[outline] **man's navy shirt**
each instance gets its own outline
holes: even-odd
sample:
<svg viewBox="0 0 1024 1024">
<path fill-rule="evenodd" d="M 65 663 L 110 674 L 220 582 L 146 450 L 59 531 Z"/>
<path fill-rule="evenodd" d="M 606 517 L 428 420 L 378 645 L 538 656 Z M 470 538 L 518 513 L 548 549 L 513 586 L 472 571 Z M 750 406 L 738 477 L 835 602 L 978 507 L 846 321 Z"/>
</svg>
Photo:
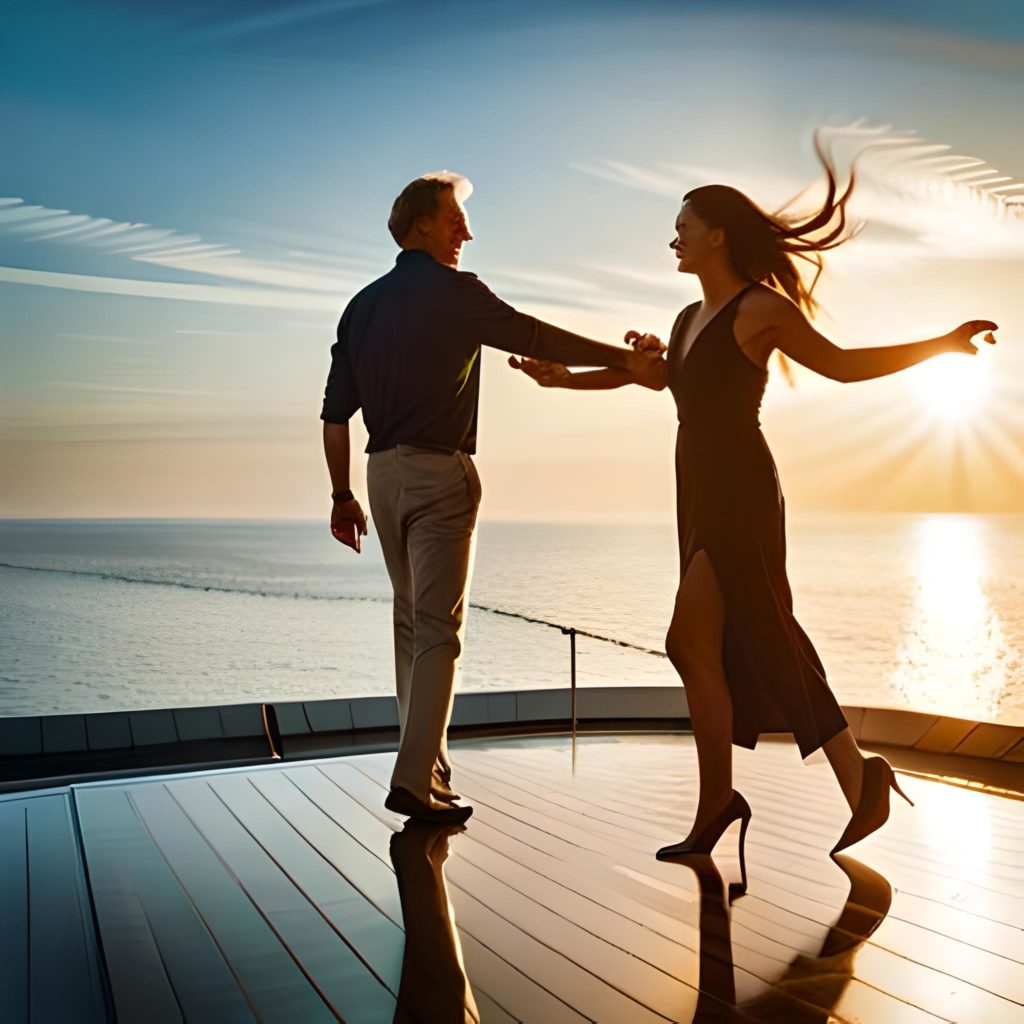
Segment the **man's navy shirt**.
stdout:
<svg viewBox="0 0 1024 1024">
<path fill-rule="evenodd" d="M 531 357 L 581 365 L 610 365 L 610 348 L 520 313 L 494 295 L 474 274 L 443 266 L 422 250 L 401 251 L 392 270 L 360 291 L 348 304 L 338 325 L 321 418 L 328 422 L 344 424 L 361 408 L 369 436 L 366 452 L 384 451 L 398 444 L 420 444 L 473 453 L 476 449 L 481 344 Z M 626 350 L 615 351 L 615 364 L 625 365 Z"/>
</svg>

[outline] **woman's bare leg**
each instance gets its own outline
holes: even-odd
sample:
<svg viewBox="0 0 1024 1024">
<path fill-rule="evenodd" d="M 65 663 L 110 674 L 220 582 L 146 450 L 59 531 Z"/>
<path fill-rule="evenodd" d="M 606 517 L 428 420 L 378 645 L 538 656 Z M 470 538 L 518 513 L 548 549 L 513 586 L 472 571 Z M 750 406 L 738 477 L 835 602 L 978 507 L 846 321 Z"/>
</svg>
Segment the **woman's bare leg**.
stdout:
<svg viewBox="0 0 1024 1024">
<path fill-rule="evenodd" d="M 690 835 L 699 833 L 728 803 L 732 788 L 732 741 L 733 709 L 722 663 L 722 642 L 724 626 L 724 604 L 712 563 L 702 549 L 691 560 L 678 592 L 672 621 L 666 641 L 667 654 L 684 682 L 698 758 L 700 785 L 697 812 Z"/>
<path fill-rule="evenodd" d="M 822 749 L 828 759 L 851 810 L 855 810 L 860 800 L 864 757 L 848 726 L 823 745 Z"/>
</svg>

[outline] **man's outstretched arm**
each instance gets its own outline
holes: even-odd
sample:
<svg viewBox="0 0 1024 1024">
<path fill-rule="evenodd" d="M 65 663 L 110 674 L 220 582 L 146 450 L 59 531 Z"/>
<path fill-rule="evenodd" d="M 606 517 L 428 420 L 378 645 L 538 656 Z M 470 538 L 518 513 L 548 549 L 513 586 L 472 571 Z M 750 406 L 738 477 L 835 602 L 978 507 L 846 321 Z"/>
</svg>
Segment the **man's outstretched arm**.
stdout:
<svg viewBox="0 0 1024 1024">
<path fill-rule="evenodd" d="M 655 364 L 659 361 L 655 355 L 630 348 L 621 348 L 586 338 L 519 312 L 499 298 L 472 274 L 462 274 L 463 300 L 469 325 L 482 344 L 511 353 L 570 366 L 596 366 L 625 370 L 640 382 L 655 371 Z"/>
</svg>

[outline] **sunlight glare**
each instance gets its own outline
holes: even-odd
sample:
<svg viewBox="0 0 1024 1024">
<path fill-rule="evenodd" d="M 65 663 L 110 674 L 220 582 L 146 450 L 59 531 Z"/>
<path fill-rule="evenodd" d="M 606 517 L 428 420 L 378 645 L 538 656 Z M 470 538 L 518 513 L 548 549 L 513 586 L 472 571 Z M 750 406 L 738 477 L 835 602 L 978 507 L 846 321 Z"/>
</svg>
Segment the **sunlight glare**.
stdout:
<svg viewBox="0 0 1024 1024">
<path fill-rule="evenodd" d="M 999 715 L 1000 702 L 1019 659 L 1006 635 L 1001 619 L 985 592 L 984 583 L 990 572 L 985 524 L 972 516 L 937 515 L 924 518 L 917 526 L 915 569 L 918 587 L 913 614 L 905 632 L 905 639 L 892 683 L 911 708 L 933 710 L 940 714 L 995 720 Z"/>
<path fill-rule="evenodd" d="M 925 835 L 930 846 L 944 851 L 946 865 L 949 870 L 977 874 L 984 870 L 990 859 L 993 838 L 990 811 L 991 797 L 982 799 L 973 793 L 945 785 L 931 785 L 914 788 L 913 793 L 919 816 L 916 820 Z"/>
<path fill-rule="evenodd" d="M 947 354 L 935 358 L 915 368 L 909 376 L 917 398 L 924 412 L 931 417 L 948 421 L 961 422 L 980 410 L 990 390 L 987 361 L 975 357 Z"/>
</svg>

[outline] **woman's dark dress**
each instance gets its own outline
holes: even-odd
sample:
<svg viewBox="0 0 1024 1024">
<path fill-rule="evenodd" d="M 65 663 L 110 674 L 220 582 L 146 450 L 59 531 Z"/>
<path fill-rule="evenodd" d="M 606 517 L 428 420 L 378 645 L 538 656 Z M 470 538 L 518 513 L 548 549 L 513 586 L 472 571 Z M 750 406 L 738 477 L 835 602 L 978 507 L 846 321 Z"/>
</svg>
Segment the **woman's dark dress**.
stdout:
<svg viewBox="0 0 1024 1024">
<path fill-rule="evenodd" d="M 792 732 L 804 758 L 847 726 L 846 720 L 826 680 L 823 666 L 812 644 L 796 620 L 785 565 L 786 550 L 784 501 L 772 455 L 762 434 L 758 414 L 769 374 L 745 356 L 734 338 L 734 321 L 744 288 L 696 336 L 684 360 L 682 349 L 687 326 L 699 305 L 686 307 L 674 323 L 667 354 L 669 386 L 677 404 L 679 424 L 676 452 L 679 544 L 682 579 L 694 555 L 704 549 L 714 569 L 726 606 L 722 661 L 733 704 L 733 743 L 753 749 L 761 732 Z"/>
</svg>

